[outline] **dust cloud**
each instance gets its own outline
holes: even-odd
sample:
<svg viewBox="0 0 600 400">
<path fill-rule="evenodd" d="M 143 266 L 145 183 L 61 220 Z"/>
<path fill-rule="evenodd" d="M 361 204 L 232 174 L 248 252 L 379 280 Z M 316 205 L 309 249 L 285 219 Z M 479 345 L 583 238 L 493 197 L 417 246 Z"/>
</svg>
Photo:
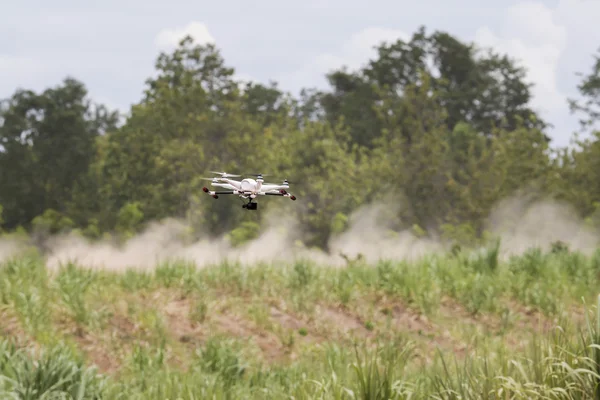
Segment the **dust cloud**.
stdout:
<svg viewBox="0 0 600 400">
<path fill-rule="evenodd" d="M 25 240 L 19 239 L 4 238 L 0 240 L 0 262 L 3 262 L 15 256 L 17 256 L 26 249 L 26 245 Z"/>
<path fill-rule="evenodd" d="M 374 262 L 382 258 L 391 259 L 419 257 L 429 252 L 442 249 L 439 245 L 431 241 L 419 239 L 408 232 L 395 233 L 386 228 L 385 219 L 385 210 L 389 211 L 391 207 L 380 204 L 361 208 L 351 215 L 349 229 L 341 235 L 332 238 L 329 245 L 329 252 L 305 247 L 299 241 L 302 232 L 300 224 L 291 216 L 274 214 L 266 216 L 262 235 L 242 246 L 233 247 L 226 238 L 210 239 L 206 237 L 191 243 L 184 239 L 188 227 L 183 221 L 171 220 L 152 224 L 148 229 L 120 246 L 104 241 L 93 243 L 83 238 L 70 235 L 52 238 L 46 245 L 51 249 L 47 262 L 49 267 L 53 269 L 69 261 L 90 267 L 114 270 L 122 270 L 127 268 L 148 269 L 154 268 L 158 263 L 177 260 L 195 263 L 199 268 L 227 261 L 248 265 L 262 262 L 267 263 L 288 262 L 301 259 L 332 266 L 342 266 L 347 265 L 348 260 L 362 256 L 362 260 Z"/>
<path fill-rule="evenodd" d="M 360 258 L 368 262 L 374 262 L 380 259 L 415 259 L 431 253 L 448 251 L 448 245 L 437 239 L 428 239 L 415 236 L 412 231 L 395 232 L 391 224 L 394 208 L 384 204 L 375 204 L 360 208 L 350 216 L 348 229 L 343 233 L 332 238 L 329 243 L 329 252 L 304 247 L 299 241 L 302 232 L 300 224 L 288 215 L 267 215 L 263 224 L 263 233 L 256 239 L 240 247 L 233 247 L 226 237 L 211 239 L 206 235 L 195 241 L 186 239 L 189 228 L 184 221 L 169 220 L 153 224 L 145 231 L 120 246 L 108 241 L 90 242 L 83 238 L 74 236 L 61 236 L 52 238 L 46 245 L 50 250 L 47 258 L 48 268 L 54 268 L 69 261 L 89 267 L 121 271 L 127 268 L 152 269 L 159 263 L 174 260 L 189 261 L 201 267 L 228 261 L 244 264 L 289 262 L 300 258 L 333 266 L 345 266 L 349 260 Z M 588 253 L 596 249 L 600 237 L 597 232 L 589 228 L 564 204 L 550 200 L 532 200 L 526 196 L 516 196 L 498 203 L 489 216 L 487 229 L 501 240 L 501 254 L 506 255 L 517 254 L 535 245 L 547 250 L 553 241 L 561 240 L 572 249 Z M 19 247 L 7 242 L 0 242 L 0 257 L 5 258 L 18 252 Z"/>
<path fill-rule="evenodd" d="M 566 244 L 570 249 L 587 254 L 592 254 L 600 244 L 600 232 L 587 224 L 580 218 L 572 207 L 565 203 L 551 199 L 534 200 L 532 195 L 524 193 L 512 197 L 498 203 L 491 212 L 487 222 L 489 231 L 501 240 L 501 255 L 507 256 L 520 254 L 532 247 L 538 247 L 544 251 L 549 250 L 553 242 L 560 241 Z"/>
<path fill-rule="evenodd" d="M 392 221 L 394 221 L 394 214 L 397 208 L 380 203 L 359 208 L 350 216 L 348 229 L 343 233 L 330 239 L 329 246 L 333 254 L 344 254 L 354 259 L 360 255 L 368 262 L 375 262 L 381 259 L 393 260 L 398 259 L 405 259 L 410 260 L 419 258 L 429 253 L 444 251 L 444 245 L 434 240 L 417 237 L 412 231 L 408 230 L 397 232 L 392 229 Z"/>
<path fill-rule="evenodd" d="M 53 238 L 49 246 L 52 250 L 47 262 L 49 268 L 54 268 L 69 261 L 90 267 L 114 270 L 122 270 L 127 268 L 146 269 L 154 268 L 158 263 L 173 261 L 185 261 L 194 263 L 199 267 L 221 263 L 226 261 L 244 264 L 283 262 L 300 257 L 322 262 L 330 261 L 324 252 L 302 248 L 296 244 L 297 236 L 296 231 L 297 223 L 293 220 L 280 217 L 270 217 L 267 221 L 264 231 L 259 237 L 242 246 L 236 247 L 232 246 L 226 237 L 215 239 L 205 237 L 190 243 L 185 238 L 189 228 L 183 221 L 169 220 L 149 226 L 147 230 L 129 240 L 122 247 L 108 242 L 92 243 L 82 237 L 66 236 Z"/>
</svg>

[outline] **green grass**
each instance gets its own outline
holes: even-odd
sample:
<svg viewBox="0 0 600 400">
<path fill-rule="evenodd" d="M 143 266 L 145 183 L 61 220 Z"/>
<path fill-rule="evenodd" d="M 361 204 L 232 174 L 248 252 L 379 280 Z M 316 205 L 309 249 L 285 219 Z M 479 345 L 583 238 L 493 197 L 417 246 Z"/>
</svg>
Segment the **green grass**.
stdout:
<svg viewBox="0 0 600 400">
<path fill-rule="evenodd" d="M 161 264 L 151 271 L 103 271 L 71 263 L 56 270 L 46 270 L 44 259 L 31 252 L 5 261 L 0 265 L 0 397 L 10 399 L 476 399 L 558 398 L 573 399 L 600 399 L 596 387 L 600 381 L 600 314 L 600 250 L 590 257 L 570 252 L 544 253 L 535 249 L 505 261 L 499 260 L 496 246 L 481 251 L 454 255 L 430 255 L 415 262 L 382 261 L 374 265 L 355 263 L 345 268 L 328 267 L 301 260 L 280 264 L 243 265 L 228 263 L 197 269 L 192 263 L 176 261 Z"/>
</svg>

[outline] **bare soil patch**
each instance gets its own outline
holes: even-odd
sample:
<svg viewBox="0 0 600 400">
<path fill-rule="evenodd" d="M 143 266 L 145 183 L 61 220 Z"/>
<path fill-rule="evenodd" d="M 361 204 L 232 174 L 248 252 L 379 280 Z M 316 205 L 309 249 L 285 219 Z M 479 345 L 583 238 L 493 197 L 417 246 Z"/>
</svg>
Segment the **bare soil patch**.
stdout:
<svg viewBox="0 0 600 400">
<path fill-rule="evenodd" d="M 24 330 L 22 329 L 18 319 L 7 310 L 0 308 L 0 322 L 1 320 L 0 329 L 0 336 L 5 337 L 11 337 L 19 339 L 24 338 L 25 334 Z"/>
<path fill-rule="evenodd" d="M 116 336 L 120 339 L 126 341 L 134 339 L 141 328 L 136 324 L 129 318 L 123 315 L 116 314 L 110 318 L 109 323 L 109 327 L 110 332 L 106 332 L 111 336 Z"/>
<path fill-rule="evenodd" d="M 65 336 L 69 337 L 77 343 L 78 347 L 92 364 L 95 364 L 100 372 L 105 374 L 112 375 L 117 374 L 122 364 L 121 360 L 116 350 L 123 348 L 129 348 L 131 343 L 136 337 L 138 333 L 138 328 L 128 317 L 118 314 L 111 317 L 108 321 L 107 328 L 100 332 L 91 332 L 85 327 L 80 327 L 76 326 L 69 320 L 62 318 L 57 322 L 58 328 Z"/>
<path fill-rule="evenodd" d="M 225 313 L 211 316 L 211 320 L 215 322 L 219 331 L 241 338 L 253 340 L 262 351 L 263 355 L 268 362 L 283 361 L 287 352 L 279 339 L 274 334 L 258 329 L 249 321 L 239 316 L 232 313 Z"/>
<path fill-rule="evenodd" d="M 194 345 L 200 344 L 204 342 L 204 336 L 205 329 L 201 323 L 193 321 L 190 316 L 192 305 L 192 300 L 189 298 L 181 298 L 172 300 L 166 304 L 162 310 L 167 320 L 167 325 L 170 333 L 177 338 L 177 340 L 183 343 Z"/>
<path fill-rule="evenodd" d="M 0 308 L 0 338 L 6 339 L 10 341 L 20 348 L 39 350 L 40 346 L 36 340 L 23 328 L 19 319 L 13 312 L 12 310 L 4 308 Z"/>
<path fill-rule="evenodd" d="M 456 300 L 445 295 L 441 300 L 438 313 L 442 318 L 450 320 L 457 320 L 464 324 L 481 326 L 488 331 L 494 333 L 499 333 L 502 327 L 502 322 L 499 316 L 484 312 L 480 313 L 472 313 L 462 304 Z"/>
<path fill-rule="evenodd" d="M 347 308 L 339 306 L 320 306 L 316 313 L 318 316 L 319 323 L 324 323 L 335 327 L 337 332 L 354 337 L 359 337 L 366 338 L 375 336 L 374 332 L 367 329 L 366 324 L 356 315 L 350 312 Z"/>
<path fill-rule="evenodd" d="M 426 316 L 408 307 L 402 303 L 397 302 L 391 306 L 391 315 L 397 328 L 412 332 L 416 332 L 425 335 L 435 335 L 438 329 Z"/>
<path fill-rule="evenodd" d="M 306 328 L 306 322 L 293 315 L 283 311 L 278 308 L 274 306 L 270 306 L 270 317 L 277 322 L 283 327 L 290 330 L 298 330 L 302 328 Z"/>
<path fill-rule="evenodd" d="M 459 358 L 466 356 L 468 348 L 467 344 L 463 341 L 457 338 L 453 337 L 447 327 L 438 325 L 433 322 L 424 314 L 408 306 L 402 301 L 395 300 L 382 308 L 382 316 L 391 323 L 391 327 L 397 332 L 405 333 L 410 337 L 416 337 L 418 340 L 415 355 L 415 359 L 420 360 L 423 365 L 431 363 L 434 355 L 438 349 L 446 353 L 450 352 Z"/>
<path fill-rule="evenodd" d="M 560 315 L 554 317 L 546 315 L 534 307 L 527 306 L 512 299 L 506 302 L 508 307 L 517 317 L 515 322 L 516 328 L 522 331 L 527 331 L 542 334 L 548 333 L 562 323 Z M 570 329 L 585 324 L 585 310 L 584 306 L 571 306 L 562 317 L 567 319 Z"/>
<path fill-rule="evenodd" d="M 99 371 L 104 374 L 111 375 L 115 374 L 119 369 L 121 365 L 117 357 L 109 357 L 112 353 L 108 347 L 104 345 L 103 341 L 94 335 L 87 334 L 83 336 L 75 336 L 74 339 L 81 350 L 92 363 L 96 365 Z"/>
<path fill-rule="evenodd" d="M 295 334 L 297 334 L 297 338 L 304 343 L 318 343 L 326 339 L 315 329 L 314 322 L 310 318 L 299 316 L 287 310 L 284 301 L 270 301 L 270 320 L 275 322 L 280 325 L 283 329 Z"/>
<path fill-rule="evenodd" d="M 252 341 L 259 347 L 266 361 L 275 362 L 285 360 L 292 350 L 287 346 L 273 333 L 259 327 L 245 317 L 231 310 L 228 304 L 215 305 L 211 306 L 203 322 L 195 321 L 190 317 L 196 300 L 192 297 L 183 297 L 177 294 L 169 294 L 166 301 L 164 294 L 159 298 L 163 299 L 160 313 L 166 317 L 168 332 L 180 342 L 192 348 L 204 344 L 207 338 L 217 333 Z M 282 312 L 280 316 L 275 313 L 279 317 L 289 326 L 294 326 L 300 322 L 290 316 L 286 317 Z"/>
</svg>

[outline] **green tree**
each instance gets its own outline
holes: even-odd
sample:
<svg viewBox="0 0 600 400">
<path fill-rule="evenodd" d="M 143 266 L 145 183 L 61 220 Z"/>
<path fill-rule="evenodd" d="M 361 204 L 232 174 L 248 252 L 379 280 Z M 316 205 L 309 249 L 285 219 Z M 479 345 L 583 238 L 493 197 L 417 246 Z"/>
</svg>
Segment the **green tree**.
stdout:
<svg viewBox="0 0 600 400">
<path fill-rule="evenodd" d="M 375 109 L 382 100 L 382 93 L 402 98 L 410 85 L 421 85 L 423 72 L 427 75 L 432 90 L 436 91 L 438 104 L 447 110 L 446 124 L 451 131 L 460 121 L 467 122 L 480 133 L 489 134 L 494 127 L 511 130 L 521 125 L 543 129 L 547 125 L 530 107 L 530 85 L 524 82 L 526 71 L 505 55 L 500 55 L 490 50 L 484 51 L 471 44 L 464 43 L 448 33 L 439 31 L 428 34 L 422 26 L 407 43 L 400 39 L 392 43 L 383 43 L 377 47 L 377 56 L 357 72 L 349 72 L 346 68 L 330 73 L 327 77 L 332 88 L 331 92 L 319 92 L 306 101 L 317 101 L 324 110 L 328 121 L 334 121 L 343 116 L 350 127 L 353 140 L 362 145 L 370 146 L 380 134 L 382 129 Z"/>
<path fill-rule="evenodd" d="M 600 119 L 600 47 L 594 57 L 594 62 L 590 72 L 586 74 L 578 73 L 583 79 L 577 87 L 583 100 L 579 101 L 573 99 L 569 99 L 569 103 L 572 113 L 582 113 L 586 116 L 579 120 L 583 128 L 591 126 Z"/>
<path fill-rule="evenodd" d="M 581 80 L 577 87 L 581 98 L 580 100 L 568 99 L 569 105 L 572 113 L 579 113 L 584 115 L 579 119 L 583 130 L 591 129 L 591 135 L 583 140 L 576 136 L 572 148 L 559 149 L 554 163 L 556 173 L 552 176 L 553 188 L 558 197 L 573 204 L 583 217 L 587 217 L 597 212 L 597 205 L 600 200 L 600 131 L 594 129 L 594 124 L 600 120 L 600 48 L 593 56 L 594 62 L 588 74 L 580 74 Z"/>
<path fill-rule="evenodd" d="M 360 170 L 356 151 L 351 148 L 347 130 L 340 124 L 333 127 L 326 123 L 315 121 L 308 121 L 301 132 L 292 127 L 287 130 L 280 128 L 279 145 L 279 156 L 275 162 L 279 174 L 297 183 L 290 189 L 300 200 L 294 203 L 292 209 L 305 234 L 304 240 L 307 245 L 325 248 L 337 213 L 348 213 L 363 201 L 363 188 L 358 174 Z"/>
<path fill-rule="evenodd" d="M 104 224 L 102 229 L 110 229 L 117 223 L 116 214 L 126 203 L 137 202 L 144 211 L 144 221 L 186 216 L 195 199 L 202 198 L 200 210 L 195 210 L 196 217 L 204 219 L 200 225 L 215 234 L 221 234 L 234 228 L 244 214 L 241 208 L 232 210 L 228 200 L 214 201 L 200 191 L 206 183 L 200 179 L 212 170 L 247 173 L 266 168 L 272 156 L 268 146 L 274 139 L 266 125 L 279 118 L 286 106 L 278 104 L 281 96 L 275 89 L 249 85 L 244 93 L 233 78 L 234 70 L 227 66 L 215 45 L 196 45 L 190 37 L 185 37 L 171 54 L 161 53 L 156 61 L 157 77 L 148 80 L 144 99 L 134 107 L 124 126 L 113 132 L 99 145 L 96 159 L 90 170 L 90 176 L 86 188 L 82 184 L 75 210 L 88 204 L 94 208 L 84 215 L 91 213 Z M 98 201 L 90 201 L 94 195 Z"/>
<path fill-rule="evenodd" d="M 6 211 L 5 226 L 10 229 L 20 225 L 26 226 L 37 216 L 49 208 L 64 213 L 74 185 L 83 178 L 93 157 L 96 137 L 115 127 L 118 121 L 117 113 L 108 111 L 104 106 L 94 104 L 87 97 L 87 90 L 82 83 L 72 78 L 66 78 L 61 84 L 38 94 L 30 90 L 19 89 L 6 101 L 0 112 L 0 142 L 4 151 L 0 154 L 0 203 L 4 205 Z"/>
<path fill-rule="evenodd" d="M 285 117 L 291 113 L 295 105 L 294 99 L 279 90 L 276 82 L 272 82 L 267 86 L 257 83 L 251 82 L 245 84 L 241 92 L 242 102 L 242 111 L 243 111 L 259 121 L 265 127 L 272 125 L 280 117 Z"/>
<path fill-rule="evenodd" d="M 378 110 L 381 123 L 383 127 L 383 136 L 376 142 L 378 146 L 370 156 L 380 161 L 375 176 L 379 176 L 381 187 L 385 187 L 384 196 L 391 190 L 401 204 L 400 217 L 406 226 L 418 225 L 427 229 L 434 229 L 442 223 L 449 209 L 453 205 L 446 187 L 449 164 L 449 145 L 447 140 L 450 133 L 446 125 L 447 113 L 437 100 L 437 94 L 431 91 L 431 79 L 424 73 L 420 76 L 422 83 L 407 86 L 403 97 L 399 99 L 395 96 L 387 93 Z"/>
<path fill-rule="evenodd" d="M 585 217 L 593 214 L 596 210 L 595 203 L 600 202 L 600 132 L 595 132 L 591 138 L 576 141 L 577 147 L 573 148 L 560 149 L 555 161 L 555 168 L 556 174 L 552 176 L 553 187 L 553 191 L 559 199 L 564 200 L 575 206 L 580 215 Z"/>
<path fill-rule="evenodd" d="M 1 107 L 0 116 L 0 197 L 6 229 L 22 225 L 49 233 L 74 229 L 96 239 L 109 232 L 126 239 L 151 221 L 174 217 L 185 218 L 197 229 L 218 236 L 227 233 L 236 246 L 258 236 L 272 210 L 294 214 L 303 231 L 305 244 L 326 248 L 330 237 L 347 229 L 354 210 L 379 201 L 387 205 L 387 227 L 431 234 L 450 233 L 453 239 L 473 244 L 482 235 L 486 217 L 498 201 L 525 188 L 571 202 L 589 221 L 596 221 L 600 202 L 600 134 L 579 143 L 579 148 L 550 151 L 544 123 L 529 107 L 530 87 L 524 83 L 524 70 L 508 57 L 474 47 L 444 32 L 427 33 L 422 27 L 408 40 L 378 45 L 377 56 L 356 72 L 342 68 L 327 75 L 331 91 L 303 90 L 297 99 L 282 91 L 275 82 L 240 84 L 215 45 L 199 45 L 186 36 L 173 51 L 158 54 L 155 75 L 148 80 L 141 101 L 133 107 L 124 125 L 117 127 L 116 114 L 91 104 L 83 85 L 72 78 L 39 94 L 20 89 Z M 263 173 L 269 183 L 289 179 L 298 201 L 262 196 L 259 212 L 247 212 L 237 196 L 209 197 L 201 190 L 211 169 L 244 175 Z M 597 64 L 579 87 L 587 102 L 573 107 L 573 111 L 586 111 L 590 120 L 598 117 L 597 75 L 600 68 Z"/>
</svg>

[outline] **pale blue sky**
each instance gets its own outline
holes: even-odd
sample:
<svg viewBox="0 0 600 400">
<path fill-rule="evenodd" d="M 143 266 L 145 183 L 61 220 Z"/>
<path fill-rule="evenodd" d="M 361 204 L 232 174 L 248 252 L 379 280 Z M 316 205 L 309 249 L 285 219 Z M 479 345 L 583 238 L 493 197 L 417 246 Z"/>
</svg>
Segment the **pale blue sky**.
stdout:
<svg viewBox="0 0 600 400">
<path fill-rule="evenodd" d="M 592 55 L 600 45 L 600 31 L 597 27 L 600 5 L 598 0 L 526 1 L 496 0 L 492 2 L 469 0 L 453 1 L 429 0 L 417 2 L 382 0 L 362 1 L 351 0 L 257 1 L 205 1 L 107 0 L 95 3 L 64 0 L 50 2 L 31 0 L 5 3 L 0 14 L 0 97 L 9 97 L 18 86 L 39 90 L 58 83 L 67 73 L 85 82 L 93 98 L 126 111 L 132 103 L 140 99 L 145 79 L 153 73 L 154 61 L 160 50 L 168 48 L 181 33 L 189 32 L 199 40 L 212 40 L 221 49 L 227 63 L 241 76 L 264 82 L 274 78 L 282 89 L 296 92 L 302 87 L 324 87 L 324 73 L 343 64 L 357 68 L 373 54 L 372 46 L 380 41 L 410 36 L 421 24 L 429 30 L 446 30 L 462 39 L 493 47 L 520 59 L 529 71 L 528 77 L 534 84 L 534 105 L 556 128 L 550 132 L 555 145 L 567 145 L 573 131 L 578 128 L 576 117 L 570 115 L 565 98 L 576 95 L 577 71 L 588 72 L 592 64 Z"/>
</svg>

